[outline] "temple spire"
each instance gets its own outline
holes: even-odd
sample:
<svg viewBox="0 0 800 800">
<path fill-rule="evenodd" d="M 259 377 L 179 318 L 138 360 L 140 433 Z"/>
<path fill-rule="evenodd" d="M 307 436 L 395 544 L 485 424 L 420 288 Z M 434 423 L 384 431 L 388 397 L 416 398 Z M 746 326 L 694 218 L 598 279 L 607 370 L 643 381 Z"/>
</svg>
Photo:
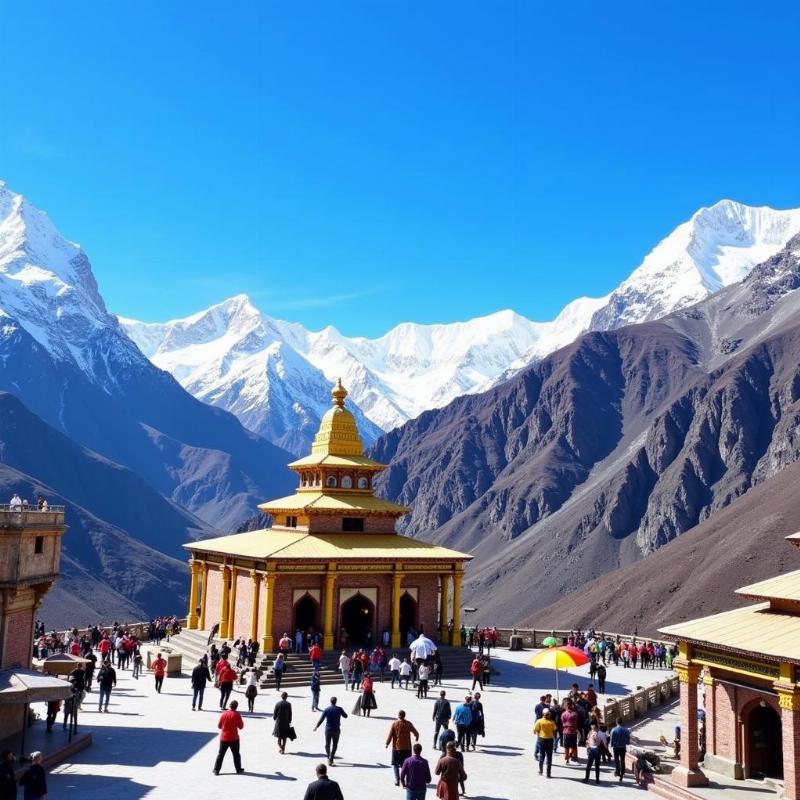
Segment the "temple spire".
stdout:
<svg viewBox="0 0 800 800">
<path fill-rule="evenodd" d="M 331 392 L 332 399 L 334 405 L 343 408 L 345 399 L 348 394 L 347 390 L 343 387 L 340 376 Z"/>
</svg>

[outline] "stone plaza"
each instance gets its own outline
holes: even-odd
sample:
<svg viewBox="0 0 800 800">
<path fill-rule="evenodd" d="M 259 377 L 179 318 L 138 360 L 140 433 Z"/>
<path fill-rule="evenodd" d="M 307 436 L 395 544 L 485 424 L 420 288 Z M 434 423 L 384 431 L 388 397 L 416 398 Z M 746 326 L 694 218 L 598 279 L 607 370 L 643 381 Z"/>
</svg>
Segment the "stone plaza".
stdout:
<svg viewBox="0 0 800 800">
<path fill-rule="evenodd" d="M 318 764 L 324 760 L 323 730 L 311 731 L 320 715 L 311 711 L 310 690 L 289 688 L 298 738 L 280 756 L 272 732 L 272 709 L 278 696 L 274 689 L 260 691 L 253 714 L 244 713 L 241 751 L 245 775 L 235 775 L 229 754 L 219 777 L 211 773 L 218 745 L 218 692 L 209 686 L 202 711 L 192 711 L 188 676 L 166 679 L 162 694 L 156 695 L 151 674 L 135 681 L 127 671 L 118 673 L 119 683 L 111 698 L 110 714 L 96 713 L 96 691 L 88 695 L 80 718 L 81 729 L 93 732 L 93 746 L 53 769 L 49 777 L 50 796 L 68 800 L 102 796 L 122 800 L 190 797 L 194 800 L 223 796 L 266 797 L 281 800 L 301 800 Z M 479 741 L 477 752 L 465 753 L 467 797 L 477 800 L 522 800 L 545 792 L 555 800 L 597 798 L 610 792 L 622 798 L 642 793 L 629 776 L 619 786 L 610 767 L 601 769 L 601 786 L 582 784 L 583 765 L 564 767 L 562 755 L 555 756 L 552 780 L 538 776 L 533 754 L 534 707 L 542 693 L 556 689 L 554 672 L 526 666 L 533 651 L 513 652 L 499 649 L 493 659 L 497 673 L 483 694 L 487 735 Z M 438 754 L 432 750 L 432 708 L 439 689 L 431 689 L 428 699 L 417 699 L 415 692 L 376 683 L 377 710 L 370 719 L 351 715 L 345 720 L 335 766 L 328 771 L 341 786 L 345 799 L 405 798 L 405 791 L 394 786 L 390 754 L 384 745 L 389 726 L 401 707 L 420 732 L 420 740 L 433 771 Z M 624 695 L 669 675 L 663 670 L 622 669 L 609 665 L 605 698 Z M 444 675 L 443 688 L 455 707 L 472 684 L 467 676 Z M 334 693 L 349 714 L 357 696 L 340 685 L 322 686 L 321 706 Z M 562 693 L 576 680 L 584 690 L 589 682 L 587 666 L 559 674 Z M 244 695 L 236 691 L 237 700 L 246 708 Z M 670 724 L 664 725 L 663 735 L 671 736 Z M 435 797 L 435 781 L 427 795 Z"/>
</svg>

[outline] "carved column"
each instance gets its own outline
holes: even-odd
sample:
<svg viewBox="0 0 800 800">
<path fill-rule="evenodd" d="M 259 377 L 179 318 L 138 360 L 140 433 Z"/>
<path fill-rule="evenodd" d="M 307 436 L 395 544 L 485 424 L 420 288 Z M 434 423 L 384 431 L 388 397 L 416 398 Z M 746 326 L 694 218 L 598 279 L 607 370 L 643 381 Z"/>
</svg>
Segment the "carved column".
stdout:
<svg viewBox="0 0 800 800">
<path fill-rule="evenodd" d="M 190 565 L 191 576 L 189 600 L 187 620 L 187 627 L 190 629 L 196 629 L 198 625 L 197 605 L 198 591 L 198 585 L 201 565 L 199 561 L 191 559 L 189 563 Z"/>
<path fill-rule="evenodd" d="M 276 579 L 276 575 L 272 574 L 265 574 L 263 582 L 264 586 L 264 633 L 262 637 L 261 649 L 264 654 L 273 652 L 273 619 L 274 597 Z"/>
<path fill-rule="evenodd" d="M 783 755 L 784 789 L 784 800 L 800 800 L 800 688 L 794 681 L 794 666 L 789 664 L 781 664 L 781 678 L 773 685 L 778 694 L 779 707 L 781 712 Z"/>
<path fill-rule="evenodd" d="M 256 571 L 252 569 L 251 574 L 253 585 L 251 615 L 251 621 L 250 638 L 256 642 L 258 639 L 258 624 L 259 612 L 260 590 L 262 575 Z"/>
<path fill-rule="evenodd" d="M 441 587 L 440 598 L 440 643 L 452 644 L 448 637 L 449 607 L 449 591 L 450 573 L 442 573 L 440 576 Z"/>
<path fill-rule="evenodd" d="M 223 640 L 229 638 L 229 595 L 231 571 L 230 567 L 224 566 L 221 571 L 222 583 L 222 593 L 220 609 L 219 637 Z"/>
<path fill-rule="evenodd" d="M 237 636 L 237 633 L 235 629 L 235 619 L 237 592 L 237 579 L 238 571 L 236 567 L 231 567 L 231 586 L 229 596 L 228 633 L 229 638 L 233 638 Z"/>
<path fill-rule="evenodd" d="M 454 636 L 456 641 L 460 641 L 461 615 L 461 587 L 463 576 L 463 569 L 458 568 L 453 575 L 453 608 Z"/>
<path fill-rule="evenodd" d="M 392 596 L 392 616 L 391 639 L 391 647 L 395 649 L 401 647 L 400 616 L 400 600 L 402 589 L 403 573 L 395 572 L 392 576 L 393 581 Z"/>
<path fill-rule="evenodd" d="M 682 656 L 673 662 L 673 667 L 677 673 L 680 683 L 680 713 L 681 735 L 680 765 L 672 772 L 672 779 L 676 784 L 686 787 L 708 785 L 708 780 L 698 765 L 698 683 L 701 667 L 691 662 L 689 656 L 684 656 L 682 647 Z"/>
<path fill-rule="evenodd" d="M 202 564 L 202 591 L 200 608 L 199 630 L 206 630 L 206 612 L 208 589 L 209 563 L 204 561 Z"/>
<path fill-rule="evenodd" d="M 337 576 L 335 572 L 336 564 L 329 564 L 329 571 L 325 576 L 324 614 L 323 627 L 323 649 L 326 651 L 332 650 L 334 645 L 334 598 L 336 578 Z"/>
</svg>

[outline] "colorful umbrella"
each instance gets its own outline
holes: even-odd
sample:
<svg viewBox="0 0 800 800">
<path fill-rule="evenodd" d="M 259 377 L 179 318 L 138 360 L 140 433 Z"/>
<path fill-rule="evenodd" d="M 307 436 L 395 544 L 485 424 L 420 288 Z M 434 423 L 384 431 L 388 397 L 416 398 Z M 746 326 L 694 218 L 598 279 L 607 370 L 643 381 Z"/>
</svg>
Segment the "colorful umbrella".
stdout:
<svg viewBox="0 0 800 800">
<path fill-rule="evenodd" d="M 559 670 L 583 665 L 589 662 L 590 658 L 580 649 L 572 646 L 560 646 L 542 650 L 532 657 L 527 664 L 536 667 L 554 669 L 556 673 L 556 684 L 557 700 L 559 693 Z"/>
<path fill-rule="evenodd" d="M 556 637 L 552 636 L 547 636 L 543 641 L 543 646 L 547 647 L 559 646 L 559 641 Z"/>
</svg>

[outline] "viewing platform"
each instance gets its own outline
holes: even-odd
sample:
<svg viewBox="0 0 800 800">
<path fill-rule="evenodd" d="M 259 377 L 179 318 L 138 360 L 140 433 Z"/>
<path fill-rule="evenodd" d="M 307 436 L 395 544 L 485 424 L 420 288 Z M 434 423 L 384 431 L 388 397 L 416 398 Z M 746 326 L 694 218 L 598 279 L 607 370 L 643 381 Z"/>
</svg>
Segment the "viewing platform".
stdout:
<svg viewBox="0 0 800 800">
<path fill-rule="evenodd" d="M 45 510 L 40 510 L 34 507 L 13 506 L 9 504 L 0 504 L 0 529 L 5 530 L 10 529 L 47 528 L 64 525 L 65 515 L 65 505 L 51 505 Z"/>
</svg>

